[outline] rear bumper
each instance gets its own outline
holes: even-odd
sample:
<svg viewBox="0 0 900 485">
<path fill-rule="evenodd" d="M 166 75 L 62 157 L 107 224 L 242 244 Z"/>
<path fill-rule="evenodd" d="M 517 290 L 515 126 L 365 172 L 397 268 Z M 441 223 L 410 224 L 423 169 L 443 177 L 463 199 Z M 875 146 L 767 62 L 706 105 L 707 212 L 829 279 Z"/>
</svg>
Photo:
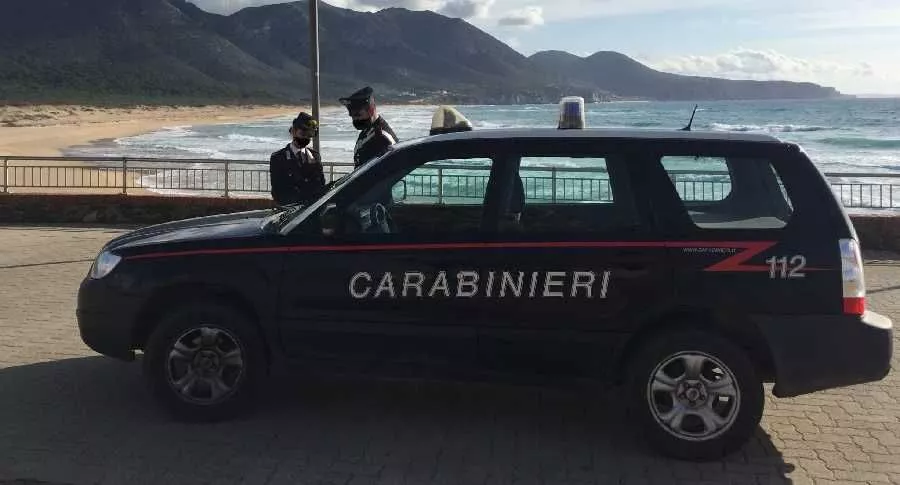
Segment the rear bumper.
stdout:
<svg viewBox="0 0 900 485">
<path fill-rule="evenodd" d="M 791 397 L 827 389 L 848 386 L 881 380 L 890 372 L 893 349 L 893 329 L 891 320 L 874 312 L 868 312 L 861 317 L 837 315 L 831 316 L 759 316 L 755 320 L 768 342 L 775 368 L 776 376 L 773 394 L 778 397 Z"/>
</svg>

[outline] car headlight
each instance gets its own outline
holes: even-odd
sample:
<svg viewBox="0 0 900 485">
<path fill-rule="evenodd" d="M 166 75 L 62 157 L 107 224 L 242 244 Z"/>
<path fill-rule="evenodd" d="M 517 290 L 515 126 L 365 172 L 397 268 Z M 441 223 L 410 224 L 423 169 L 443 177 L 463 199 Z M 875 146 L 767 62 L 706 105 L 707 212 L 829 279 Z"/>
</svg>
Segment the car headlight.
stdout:
<svg viewBox="0 0 900 485">
<path fill-rule="evenodd" d="M 102 251 L 95 260 L 91 268 L 90 273 L 91 278 L 96 279 L 101 279 L 110 273 L 117 265 L 121 261 L 121 257 L 108 251 Z"/>
</svg>

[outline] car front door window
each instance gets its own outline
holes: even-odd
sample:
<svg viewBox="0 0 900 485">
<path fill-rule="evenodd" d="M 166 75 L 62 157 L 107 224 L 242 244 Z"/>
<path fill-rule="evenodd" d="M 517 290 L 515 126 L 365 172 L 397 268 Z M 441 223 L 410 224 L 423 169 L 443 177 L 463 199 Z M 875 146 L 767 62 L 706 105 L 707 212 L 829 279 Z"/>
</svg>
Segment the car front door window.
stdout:
<svg viewBox="0 0 900 485">
<path fill-rule="evenodd" d="M 492 161 L 488 158 L 460 158 L 428 161 L 404 170 L 374 185 L 360 196 L 345 206 L 344 214 L 348 223 L 347 231 L 352 234 L 377 235 L 391 235 L 401 239 L 413 237 L 440 238 L 451 239 L 470 236 L 480 232 L 488 181 L 491 173 Z"/>
</svg>

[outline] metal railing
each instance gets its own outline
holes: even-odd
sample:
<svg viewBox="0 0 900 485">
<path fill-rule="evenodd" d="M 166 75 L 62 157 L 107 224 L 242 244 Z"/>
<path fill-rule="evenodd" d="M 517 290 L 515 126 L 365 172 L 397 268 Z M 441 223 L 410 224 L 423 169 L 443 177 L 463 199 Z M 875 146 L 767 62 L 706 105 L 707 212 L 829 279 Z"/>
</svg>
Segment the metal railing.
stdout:
<svg viewBox="0 0 900 485">
<path fill-rule="evenodd" d="M 46 191 L 50 189 L 65 190 L 116 191 L 123 194 L 152 192 L 161 193 L 179 193 L 186 195 L 213 194 L 224 197 L 257 196 L 270 193 L 270 187 L 268 163 L 257 160 L 180 159 L 114 157 L 31 157 L 10 156 L 0 158 L 2 165 L 0 176 L 0 192 L 15 190 Z M 326 179 L 334 180 L 353 170 L 352 164 L 325 164 Z"/>
<path fill-rule="evenodd" d="M 269 163 L 256 160 L 169 159 L 149 158 L 49 157 L 0 156 L 0 192 L 57 192 L 62 191 L 117 192 L 123 194 L 213 195 L 227 198 L 244 197 L 270 197 Z M 395 197 L 413 200 L 427 200 L 439 203 L 465 202 L 483 197 L 488 178 L 486 165 L 429 164 L 406 176 L 394 189 Z M 545 200 L 555 202 L 594 202 L 612 201 L 612 196 L 607 172 L 595 168 L 526 166 L 522 168 L 522 179 L 526 200 Z M 847 208 L 883 209 L 900 209 L 900 173 L 826 173 L 834 193 Z M 712 201 L 725 199 L 732 187 L 726 171 L 706 171 L 674 170 L 669 172 L 679 194 L 687 201 Z M 354 170 L 352 164 L 323 163 L 327 181 L 333 181 Z"/>
</svg>

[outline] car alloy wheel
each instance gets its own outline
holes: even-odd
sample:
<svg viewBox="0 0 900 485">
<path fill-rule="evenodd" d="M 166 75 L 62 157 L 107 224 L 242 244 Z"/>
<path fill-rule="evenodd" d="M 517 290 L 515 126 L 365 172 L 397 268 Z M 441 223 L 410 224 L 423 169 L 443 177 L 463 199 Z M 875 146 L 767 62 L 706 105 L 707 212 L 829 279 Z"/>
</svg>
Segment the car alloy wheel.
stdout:
<svg viewBox="0 0 900 485">
<path fill-rule="evenodd" d="M 244 376 L 244 352 L 239 340 L 230 332 L 221 328 L 209 326 L 201 326 L 189 329 L 174 339 L 166 360 L 167 381 L 181 399 L 193 404 L 212 405 L 227 399 L 235 392 Z"/>
<path fill-rule="evenodd" d="M 691 351 L 679 353 L 663 359 L 651 373 L 647 387 L 647 400 L 654 418 L 667 431 L 680 439 L 698 441 L 712 439 L 727 431 L 733 424 L 740 410 L 741 392 L 733 372 L 720 361 L 703 352 Z"/>
</svg>

